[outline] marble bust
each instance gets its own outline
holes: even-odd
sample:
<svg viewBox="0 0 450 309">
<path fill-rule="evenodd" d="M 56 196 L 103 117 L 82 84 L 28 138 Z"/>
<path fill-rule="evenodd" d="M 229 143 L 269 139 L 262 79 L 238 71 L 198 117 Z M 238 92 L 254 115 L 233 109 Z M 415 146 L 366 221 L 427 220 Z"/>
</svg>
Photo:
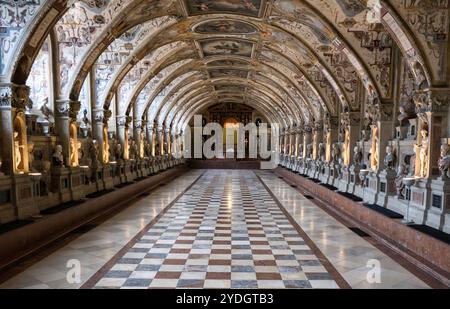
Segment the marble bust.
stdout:
<svg viewBox="0 0 450 309">
<path fill-rule="evenodd" d="M 354 149 L 354 165 L 356 166 L 360 166 L 362 162 L 362 158 L 363 156 L 359 146 L 355 146 Z"/>
<path fill-rule="evenodd" d="M 447 179 L 450 178 L 450 145 L 446 144 L 445 144 L 441 146 L 440 158 L 438 162 L 438 166 L 442 177 Z"/>
<path fill-rule="evenodd" d="M 52 156 L 52 161 L 53 167 L 64 167 L 64 159 L 63 155 L 62 146 L 60 145 L 56 145 L 55 150 Z"/>
<path fill-rule="evenodd" d="M 386 155 L 384 159 L 384 164 L 387 169 L 393 169 L 395 162 L 395 156 L 394 154 L 391 146 L 387 146 L 386 149 Z"/>
</svg>

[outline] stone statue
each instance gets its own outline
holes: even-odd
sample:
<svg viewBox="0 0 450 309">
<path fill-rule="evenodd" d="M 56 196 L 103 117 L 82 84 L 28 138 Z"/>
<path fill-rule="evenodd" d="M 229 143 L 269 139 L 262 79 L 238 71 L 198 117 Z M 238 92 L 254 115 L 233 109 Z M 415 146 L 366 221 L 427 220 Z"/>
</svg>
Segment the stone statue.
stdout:
<svg viewBox="0 0 450 309">
<path fill-rule="evenodd" d="M 97 168 L 99 165 L 100 164 L 99 159 L 99 151 L 98 144 L 97 140 L 93 139 L 90 143 L 89 151 L 91 162 L 92 167 Z"/>
<path fill-rule="evenodd" d="M 386 155 L 384 160 L 384 164 L 387 169 L 392 169 L 394 168 L 395 160 L 395 156 L 394 154 L 391 146 L 387 146 L 386 149 Z"/>
<path fill-rule="evenodd" d="M 64 159 L 62 147 L 61 145 L 56 145 L 54 152 L 52 156 L 52 163 L 53 167 L 64 167 Z"/>
<path fill-rule="evenodd" d="M 50 193 L 51 181 L 51 162 L 49 161 L 44 161 L 42 165 L 41 174 L 41 183 L 44 185 L 42 186 L 41 184 L 41 195 L 47 195 Z"/>
<path fill-rule="evenodd" d="M 28 147 L 29 161 L 29 171 L 34 172 L 36 172 L 36 170 L 33 165 L 34 161 L 34 144 L 35 143 L 32 142 L 28 143 Z"/>
<path fill-rule="evenodd" d="M 152 151 L 150 143 L 147 141 L 145 141 L 144 144 L 144 151 L 145 157 L 150 158 L 152 157 Z"/>
<path fill-rule="evenodd" d="M 134 159 L 136 159 L 138 149 L 137 148 L 136 141 L 135 143 L 134 139 L 131 139 L 130 143 L 129 154 L 129 158 L 133 160 Z"/>
<path fill-rule="evenodd" d="M 107 134 L 104 138 L 106 139 L 103 142 L 103 146 L 102 144 L 103 150 L 103 158 L 102 158 L 104 163 L 108 163 L 109 161 L 110 152 L 110 148 L 108 138 Z"/>
<path fill-rule="evenodd" d="M 359 146 L 358 145 L 354 147 L 354 165 L 357 166 L 361 166 L 362 162 L 363 155 L 361 150 Z"/>
<path fill-rule="evenodd" d="M 372 139 L 371 158 L 371 166 L 372 170 L 377 170 L 379 165 L 379 144 L 378 131 L 378 127 L 376 126 L 374 126 L 372 132 Z"/>
<path fill-rule="evenodd" d="M 81 150 L 81 141 L 75 141 L 75 139 L 74 138 L 70 138 L 70 160 L 71 166 L 78 166 L 79 162 L 78 163 L 79 158 L 79 154 Z"/>
<path fill-rule="evenodd" d="M 412 155 L 414 156 L 411 156 L 409 164 L 407 165 L 408 171 L 407 169 L 408 175 L 409 176 L 415 176 L 416 164 L 415 165 L 416 159 L 416 155 Z"/>
<path fill-rule="evenodd" d="M 325 147 L 323 143 L 319 143 L 318 149 L 319 159 L 320 161 L 324 162 L 326 158 L 325 159 L 326 153 Z"/>
<path fill-rule="evenodd" d="M 123 151 L 122 146 L 118 141 L 115 146 L 114 153 L 115 151 L 115 159 L 119 162 L 121 162 L 123 159 Z"/>
<path fill-rule="evenodd" d="M 422 139 L 420 145 L 416 145 L 417 148 L 419 153 L 420 167 L 419 173 L 419 177 L 427 177 L 428 159 L 429 141 L 428 132 L 426 129 L 422 129 L 421 132 Z"/>
<path fill-rule="evenodd" d="M 398 198 L 400 199 L 404 199 L 406 197 L 404 196 L 405 190 L 405 185 L 403 180 L 407 175 L 407 169 L 405 165 L 404 164 L 400 164 L 398 168 L 397 173 L 395 180 L 396 189 Z"/>
<path fill-rule="evenodd" d="M 332 160 L 336 163 L 338 163 L 340 158 L 341 150 L 340 152 L 340 147 L 338 143 L 334 143 L 332 147 Z"/>
<path fill-rule="evenodd" d="M 116 160 L 115 152 L 117 141 L 116 139 L 112 137 L 112 138 L 109 139 L 109 143 L 110 147 L 109 146 L 108 152 L 109 162 L 115 162 Z"/>
<path fill-rule="evenodd" d="M 142 158 L 145 156 L 145 143 L 144 134 L 142 133 L 140 134 L 139 157 Z"/>
<path fill-rule="evenodd" d="M 312 152 L 313 146 L 312 144 L 308 144 L 307 147 L 307 151 L 306 158 L 311 159 L 312 157 Z"/>
<path fill-rule="evenodd" d="M 441 173 L 441 178 L 446 179 L 450 178 L 450 145 L 446 144 L 440 146 L 441 147 L 440 158 L 438 162 L 439 169 Z"/>
<path fill-rule="evenodd" d="M 14 164 L 16 171 L 21 171 L 20 166 L 20 165 L 22 161 L 22 154 L 21 150 L 24 148 L 22 147 L 24 146 L 20 145 L 19 137 L 19 133 L 16 131 L 14 131 Z"/>
<path fill-rule="evenodd" d="M 50 116 L 52 115 L 52 111 L 49 109 L 48 104 L 48 98 L 45 98 L 44 102 L 40 109 L 41 112 L 43 116 L 46 121 L 49 121 Z"/>
</svg>

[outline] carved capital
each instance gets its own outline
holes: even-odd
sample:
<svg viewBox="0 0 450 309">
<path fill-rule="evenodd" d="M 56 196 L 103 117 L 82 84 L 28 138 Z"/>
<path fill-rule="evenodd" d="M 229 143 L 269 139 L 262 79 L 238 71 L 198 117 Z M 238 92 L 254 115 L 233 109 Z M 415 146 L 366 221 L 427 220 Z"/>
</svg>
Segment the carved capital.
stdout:
<svg viewBox="0 0 450 309">
<path fill-rule="evenodd" d="M 138 120 L 135 120 L 133 124 L 134 128 L 137 129 L 142 129 L 142 121 Z"/>
<path fill-rule="evenodd" d="M 32 103 L 29 96 L 30 92 L 30 88 L 24 85 L 6 84 L 0 84 L 0 107 L 13 107 L 24 110 L 28 107 L 31 108 Z"/>
<path fill-rule="evenodd" d="M 56 116 L 61 117 L 69 117 L 70 107 L 70 101 L 68 100 L 58 100 L 55 102 L 55 106 Z"/>
<path fill-rule="evenodd" d="M 93 118 L 94 122 L 99 123 L 103 123 L 104 119 L 105 119 L 105 115 L 104 110 L 95 110 L 91 113 L 93 113 Z"/>
<path fill-rule="evenodd" d="M 117 116 L 116 119 L 116 123 L 118 127 L 125 127 L 127 122 L 126 120 L 126 116 Z"/>
<path fill-rule="evenodd" d="M 81 103 L 78 101 L 70 101 L 69 106 L 70 104 L 70 110 L 69 114 L 70 118 L 75 119 L 77 119 L 77 116 L 81 108 Z"/>
<path fill-rule="evenodd" d="M 415 92 L 413 98 L 416 108 L 416 112 L 419 114 L 429 112 L 439 112 L 446 111 L 450 103 L 450 89 L 428 89 L 424 91 L 420 90 Z"/>
</svg>

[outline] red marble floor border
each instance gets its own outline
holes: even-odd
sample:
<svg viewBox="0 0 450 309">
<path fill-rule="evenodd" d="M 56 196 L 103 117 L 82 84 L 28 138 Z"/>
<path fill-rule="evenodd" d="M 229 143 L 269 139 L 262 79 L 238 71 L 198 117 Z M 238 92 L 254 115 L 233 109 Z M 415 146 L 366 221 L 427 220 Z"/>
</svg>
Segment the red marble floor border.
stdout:
<svg viewBox="0 0 450 309">
<path fill-rule="evenodd" d="M 292 225 L 310 248 L 314 255 L 316 255 L 324 267 L 327 271 L 333 278 L 341 289 L 351 289 L 351 287 L 343 277 L 326 257 L 312 240 L 284 207 L 282 204 L 270 189 L 261 178 L 260 176 L 255 173 L 256 176 L 273 199 Z"/>
<path fill-rule="evenodd" d="M 173 205 L 187 192 L 198 182 L 205 173 L 203 172 L 169 204 L 151 221 L 137 234 L 120 250 L 104 265 L 90 278 L 81 286 L 81 289 L 90 289 L 94 288 L 97 282 L 101 280 L 116 263 L 150 230 Z"/>
<path fill-rule="evenodd" d="M 434 258 L 426 259 L 431 255 L 440 252 L 439 260 L 450 265 L 450 246 L 438 240 L 404 225 L 398 220 L 388 218 L 347 198 L 312 181 L 283 168 L 279 167 L 273 172 L 283 177 L 285 182 L 294 184 L 306 191 L 315 198 L 312 202 L 345 225 L 345 222 L 351 222 L 353 227 L 360 227 L 371 236 L 375 239 L 379 249 L 426 283 L 435 288 L 446 288 L 450 287 L 450 273 L 436 264 Z M 430 242 L 438 248 L 421 248 L 423 254 L 412 246 L 410 246 L 418 241 L 423 242 Z M 397 226 L 402 232 L 411 233 L 410 237 L 413 237 L 409 243 L 404 234 L 395 231 Z M 444 249 L 439 251 L 439 247 Z M 301 192 L 297 187 L 297 191 Z"/>
</svg>

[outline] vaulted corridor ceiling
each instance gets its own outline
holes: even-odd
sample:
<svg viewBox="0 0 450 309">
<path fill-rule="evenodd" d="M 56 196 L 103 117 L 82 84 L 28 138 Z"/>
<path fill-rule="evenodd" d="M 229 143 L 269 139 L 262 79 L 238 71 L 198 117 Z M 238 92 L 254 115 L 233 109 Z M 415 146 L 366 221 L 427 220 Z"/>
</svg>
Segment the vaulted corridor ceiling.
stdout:
<svg viewBox="0 0 450 309">
<path fill-rule="evenodd" d="M 60 1 L 21 1 L 13 5 L 2 5 L 3 27 L 13 34 L 5 38 L 0 64 L 3 80 L 22 84 L 40 69 L 45 54 L 53 54 L 54 91 L 56 99 L 81 100 L 81 110 L 91 111 L 89 104 L 82 99 L 90 75 L 96 110 L 110 110 L 114 100 L 118 100 L 116 114 L 132 116 L 180 131 L 199 109 L 222 102 L 245 103 L 261 111 L 267 118 L 288 128 L 319 123 L 344 111 L 360 111 L 365 105 L 372 106 L 370 117 L 393 114 L 392 104 L 399 96 L 391 88 L 397 77 L 395 63 L 403 56 L 409 72 L 408 92 L 432 86 L 448 84 L 448 67 L 444 66 L 448 29 L 448 1 L 429 2 L 354 0 L 320 1 L 314 0 L 280 1 L 250 0 L 211 1 L 206 0 L 136 1 Z M 31 92 L 40 100 L 39 90 L 32 86 Z M 428 19 L 418 18 L 425 13 Z"/>
</svg>

